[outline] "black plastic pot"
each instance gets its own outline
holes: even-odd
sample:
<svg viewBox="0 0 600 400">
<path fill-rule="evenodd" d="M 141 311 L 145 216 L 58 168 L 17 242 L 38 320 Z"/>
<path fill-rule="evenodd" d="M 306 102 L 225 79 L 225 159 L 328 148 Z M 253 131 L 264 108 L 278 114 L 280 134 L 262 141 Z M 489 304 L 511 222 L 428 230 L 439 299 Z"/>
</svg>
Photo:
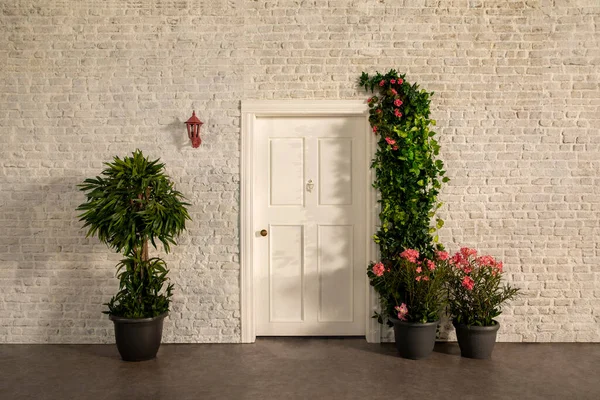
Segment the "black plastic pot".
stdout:
<svg viewBox="0 0 600 400">
<path fill-rule="evenodd" d="M 161 343 L 164 318 L 169 314 L 165 313 L 156 317 L 136 319 L 120 317 L 111 315 L 108 317 L 114 322 L 116 343 L 120 354 L 124 361 L 143 361 L 155 358 Z"/>
<path fill-rule="evenodd" d="M 453 323 L 456 330 L 456 334 L 462 357 L 478 359 L 485 359 L 490 358 L 495 344 L 497 335 L 500 325 L 497 321 L 494 320 L 495 325 L 489 326 L 470 326 L 462 324 Z"/>
<path fill-rule="evenodd" d="M 424 323 L 405 322 L 391 317 L 390 320 L 394 325 L 394 330 L 396 347 L 401 357 L 415 360 L 425 358 L 429 356 L 433 350 L 435 343 L 437 328 L 439 321 Z"/>
</svg>

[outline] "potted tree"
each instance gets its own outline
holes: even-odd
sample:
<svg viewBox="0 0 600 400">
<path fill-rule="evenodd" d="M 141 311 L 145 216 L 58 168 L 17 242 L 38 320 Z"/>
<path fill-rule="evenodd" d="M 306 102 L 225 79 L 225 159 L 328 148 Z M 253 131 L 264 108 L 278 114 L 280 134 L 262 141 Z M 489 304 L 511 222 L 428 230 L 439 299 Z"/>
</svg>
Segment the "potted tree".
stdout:
<svg viewBox="0 0 600 400">
<path fill-rule="evenodd" d="M 503 304 L 517 295 L 519 289 L 512 287 L 508 284 L 501 285 L 503 270 L 503 263 L 488 255 L 478 257 L 475 249 L 463 247 L 448 260 L 449 313 L 456 331 L 458 343 L 463 357 L 481 359 L 490 358 L 496 341 L 497 333 L 500 327 L 500 323 L 494 319 L 501 314 Z"/>
<path fill-rule="evenodd" d="M 139 361 L 151 359 L 155 357 L 161 342 L 163 322 L 168 313 L 173 287 L 168 281 L 166 264 L 162 259 L 149 256 L 149 243 L 156 249 L 158 240 L 163 245 L 164 251 L 168 253 L 176 238 L 185 228 L 185 222 L 190 219 L 182 193 L 175 190 L 172 182 L 164 172 L 164 165 L 157 160 L 150 161 L 137 149 L 131 157 L 115 158 L 99 176 L 85 180 L 79 187 L 88 196 L 86 201 L 77 208 L 84 213 L 79 216 L 88 228 L 87 237 L 96 235 L 100 240 L 118 252 L 122 252 L 124 257 L 117 265 L 117 276 L 120 280 L 119 291 L 107 304 L 109 317 L 114 323 L 117 347 L 124 361 Z"/>
</svg>

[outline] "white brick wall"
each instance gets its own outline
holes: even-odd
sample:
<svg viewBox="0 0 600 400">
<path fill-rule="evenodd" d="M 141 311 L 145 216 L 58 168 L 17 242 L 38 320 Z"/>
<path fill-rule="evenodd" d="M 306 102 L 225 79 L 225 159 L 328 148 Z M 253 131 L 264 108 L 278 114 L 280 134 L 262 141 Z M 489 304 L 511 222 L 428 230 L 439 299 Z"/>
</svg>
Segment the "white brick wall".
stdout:
<svg viewBox="0 0 600 400">
<path fill-rule="evenodd" d="M 99 1 L 3 0 L 0 9 L 0 343 L 112 343 L 112 324 L 100 312 L 116 288 L 114 265 L 119 258 L 98 241 L 85 239 L 74 210 L 84 199 L 74 185 L 102 170 L 102 162 L 139 148 L 152 157 L 162 157 L 180 190 L 190 198 L 193 221 L 175 252 L 168 257 L 176 287 L 172 313 L 165 330 L 166 342 L 239 342 L 239 169 L 240 99 L 339 98 L 367 98 L 354 84 L 362 71 L 397 69 L 436 94 L 432 102 L 451 183 L 443 190 L 444 241 L 452 251 L 460 245 L 474 246 L 504 260 L 510 281 L 523 288 L 523 296 L 504 312 L 500 341 L 600 341 L 600 133 L 600 3 L 596 0 L 358 0 L 196 1 L 122 0 Z M 202 147 L 192 150 L 182 125 L 194 108 L 204 122 Z"/>
</svg>

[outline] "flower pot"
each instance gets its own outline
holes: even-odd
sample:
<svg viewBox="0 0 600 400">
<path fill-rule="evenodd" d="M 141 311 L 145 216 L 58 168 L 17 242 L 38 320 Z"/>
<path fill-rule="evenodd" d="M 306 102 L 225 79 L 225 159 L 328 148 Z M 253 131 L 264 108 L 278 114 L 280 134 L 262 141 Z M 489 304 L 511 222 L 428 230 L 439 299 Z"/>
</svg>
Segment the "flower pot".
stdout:
<svg viewBox="0 0 600 400">
<path fill-rule="evenodd" d="M 150 318 L 141 318 L 137 319 L 120 317 L 112 315 L 108 317 L 114 322 L 116 343 L 120 354 L 124 361 L 143 361 L 155 358 L 161 343 L 164 318 L 169 314 L 167 312 L 156 317 Z"/>
<path fill-rule="evenodd" d="M 433 350 L 435 343 L 437 328 L 439 321 L 424 323 L 405 322 L 394 318 L 389 318 L 394 326 L 395 341 L 398 352 L 401 357 L 415 360 L 425 358 L 429 356 Z"/>
<path fill-rule="evenodd" d="M 495 320 L 495 325 L 487 326 L 470 326 L 462 324 L 458 324 L 453 321 L 453 324 L 456 330 L 456 334 L 462 357 L 478 359 L 485 359 L 490 358 L 496 341 L 497 334 L 500 324 Z"/>
</svg>

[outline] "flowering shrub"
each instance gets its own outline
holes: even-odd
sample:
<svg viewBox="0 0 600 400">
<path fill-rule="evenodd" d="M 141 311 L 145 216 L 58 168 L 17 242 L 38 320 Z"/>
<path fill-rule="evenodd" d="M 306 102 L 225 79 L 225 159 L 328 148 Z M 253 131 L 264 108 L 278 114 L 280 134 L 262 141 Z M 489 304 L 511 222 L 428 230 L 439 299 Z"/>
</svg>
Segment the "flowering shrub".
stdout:
<svg viewBox="0 0 600 400">
<path fill-rule="evenodd" d="M 446 291 L 445 286 L 445 279 L 447 263 L 442 261 L 448 259 L 448 254 L 444 252 L 437 252 L 434 259 L 423 258 L 417 249 L 407 249 L 401 253 L 395 261 L 387 266 L 382 262 L 371 264 L 368 274 L 372 284 L 384 293 L 389 293 L 389 296 L 380 296 L 382 314 L 375 314 L 381 324 L 390 316 L 403 321 L 423 323 L 437 321 L 444 304 Z"/>
<path fill-rule="evenodd" d="M 501 281 L 503 270 L 503 264 L 489 255 L 477 256 L 477 250 L 463 247 L 448 260 L 448 279 L 449 297 L 448 301 L 450 315 L 455 323 L 479 326 L 488 326 L 495 325 L 494 318 L 501 314 L 501 308 L 504 303 L 517 295 L 518 289 L 506 284 L 501 287 Z"/>
</svg>

